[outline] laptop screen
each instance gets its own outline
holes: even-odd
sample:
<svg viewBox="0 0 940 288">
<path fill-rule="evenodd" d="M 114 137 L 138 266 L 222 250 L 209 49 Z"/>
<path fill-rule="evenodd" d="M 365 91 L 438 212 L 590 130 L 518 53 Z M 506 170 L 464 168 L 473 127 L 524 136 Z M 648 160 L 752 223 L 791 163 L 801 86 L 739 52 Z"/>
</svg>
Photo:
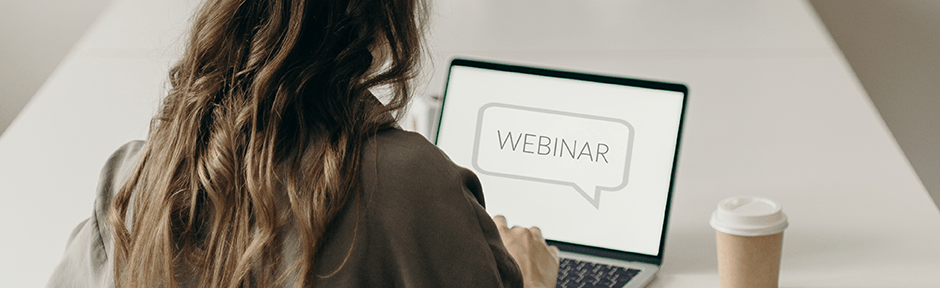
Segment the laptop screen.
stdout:
<svg viewBox="0 0 940 288">
<path fill-rule="evenodd" d="M 540 227 L 546 238 L 556 241 L 660 257 L 686 93 L 686 87 L 681 85 L 497 64 L 457 59 L 453 61 L 450 68 L 436 143 L 457 164 L 471 169 L 478 175 L 483 186 L 487 211 L 492 215 L 504 215 L 511 225 Z"/>
</svg>

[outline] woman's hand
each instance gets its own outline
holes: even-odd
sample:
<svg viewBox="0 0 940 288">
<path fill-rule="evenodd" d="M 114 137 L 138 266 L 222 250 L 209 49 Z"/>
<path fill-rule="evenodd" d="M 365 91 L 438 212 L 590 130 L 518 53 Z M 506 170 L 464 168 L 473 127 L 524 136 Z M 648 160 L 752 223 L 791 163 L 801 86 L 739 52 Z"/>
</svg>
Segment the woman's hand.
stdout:
<svg viewBox="0 0 940 288">
<path fill-rule="evenodd" d="M 554 246 L 548 246 L 543 237 L 540 229 L 536 227 L 528 228 L 524 228 L 516 226 L 509 228 L 506 221 L 505 217 L 498 215 L 493 218 L 496 224 L 502 240 L 508 251 L 518 264 L 523 275 L 525 288 L 552 288 L 556 287 L 557 276 L 559 267 L 558 248 Z"/>
</svg>

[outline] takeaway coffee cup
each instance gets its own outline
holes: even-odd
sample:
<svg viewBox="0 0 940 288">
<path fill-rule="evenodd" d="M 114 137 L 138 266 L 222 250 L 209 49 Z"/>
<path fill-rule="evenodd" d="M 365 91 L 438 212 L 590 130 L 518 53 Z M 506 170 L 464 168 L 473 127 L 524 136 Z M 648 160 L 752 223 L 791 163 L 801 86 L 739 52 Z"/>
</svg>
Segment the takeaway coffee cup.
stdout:
<svg viewBox="0 0 940 288">
<path fill-rule="evenodd" d="M 749 287 L 747 288 L 778 287 L 779 270 L 782 247 L 783 231 L 788 225 L 787 216 L 783 213 L 780 205 L 768 199 L 753 197 L 744 196 L 729 198 L 721 201 L 711 217 L 710 224 L 716 230 L 719 279 L 722 288 Z"/>
</svg>

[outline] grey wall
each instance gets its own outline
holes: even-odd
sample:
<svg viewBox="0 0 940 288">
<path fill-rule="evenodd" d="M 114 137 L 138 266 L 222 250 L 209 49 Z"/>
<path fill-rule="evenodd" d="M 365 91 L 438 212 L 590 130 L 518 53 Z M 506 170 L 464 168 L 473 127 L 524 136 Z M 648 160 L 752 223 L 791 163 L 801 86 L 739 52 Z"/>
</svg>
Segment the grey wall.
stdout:
<svg viewBox="0 0 940 288">
<path fill-rule="evenodd" d="M 71 48 L 98 16 L 111 0 L 2 0 L 0 4 L 0 135 L 60 62 Z"/>
<path fill-rule="evenodd" d="M 853 69 L 861 83 L 936 204 L 940 204 L 940 1 L 932 0 L 914 1 L 828 0 L 824 1 L 810 0 L 813 6 Z"/>
</svg>

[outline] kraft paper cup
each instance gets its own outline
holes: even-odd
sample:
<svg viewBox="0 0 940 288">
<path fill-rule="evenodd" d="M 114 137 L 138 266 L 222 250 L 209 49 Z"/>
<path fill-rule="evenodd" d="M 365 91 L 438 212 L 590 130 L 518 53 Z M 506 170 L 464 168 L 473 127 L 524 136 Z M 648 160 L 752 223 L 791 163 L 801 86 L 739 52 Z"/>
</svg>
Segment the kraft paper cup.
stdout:
<svg viewBox="0 0 940 288">
<path fill-rule="evenodd" d="M 780 205 L 768 199 L 753 197 L 743 196 L 729 198 L 721 201 L 711 217 L 710 224 L 716 230 L 719 278 L 722 287 L 727 288 L 752 287 L 756 288 L 767 287 L 778 287 L 783 232 L 788 226 L 787 216 L 783 213 Z"/>
</svg>

